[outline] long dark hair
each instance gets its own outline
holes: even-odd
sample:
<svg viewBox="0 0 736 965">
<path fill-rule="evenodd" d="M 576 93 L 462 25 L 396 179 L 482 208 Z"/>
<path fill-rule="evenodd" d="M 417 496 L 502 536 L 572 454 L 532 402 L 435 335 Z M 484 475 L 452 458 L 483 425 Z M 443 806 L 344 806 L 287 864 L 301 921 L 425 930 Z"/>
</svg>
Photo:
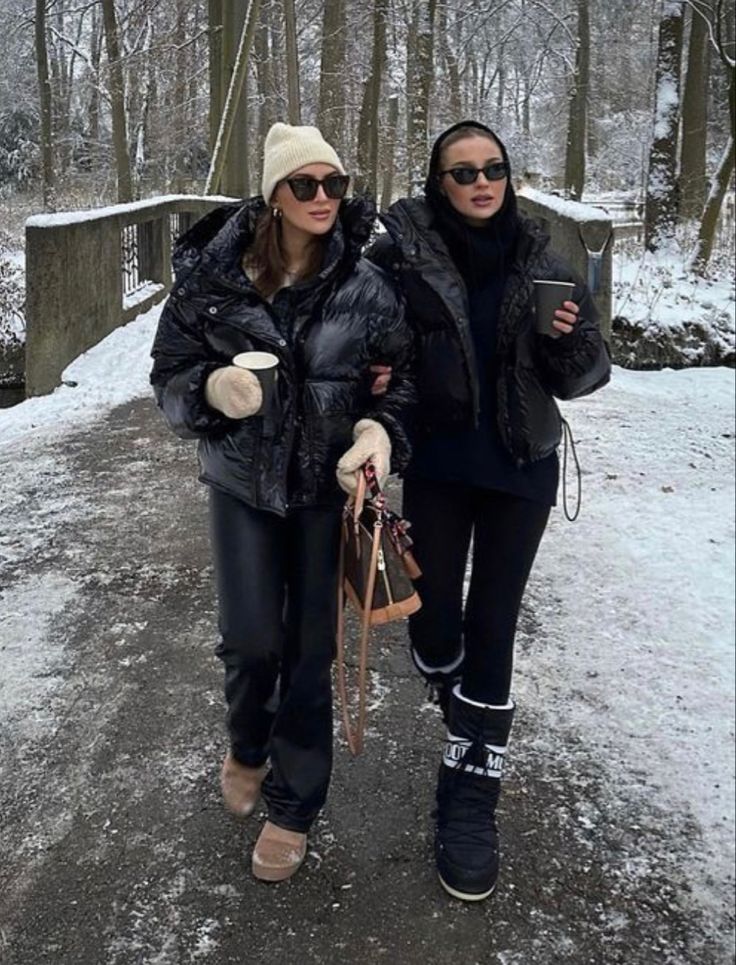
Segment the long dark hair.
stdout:
<svg viewBox="0 0 736 965">
<path fill-rule="evenodd" d="M 275 216 L 271 207 L 267 205 L 257 218 L 252 242 L 243 256 L 243 268 L 252 280 L 255 287 L 264 298 L 268 298 L 283 286 L 288 269 L 283 250 L 281 238 L 281 218 Z M 325 238 L 315 236 L 310 246 L 306 265 L 297 276 L 297 280 L 305 280 L 317 274 L 322 266 Z"/>
</svg>

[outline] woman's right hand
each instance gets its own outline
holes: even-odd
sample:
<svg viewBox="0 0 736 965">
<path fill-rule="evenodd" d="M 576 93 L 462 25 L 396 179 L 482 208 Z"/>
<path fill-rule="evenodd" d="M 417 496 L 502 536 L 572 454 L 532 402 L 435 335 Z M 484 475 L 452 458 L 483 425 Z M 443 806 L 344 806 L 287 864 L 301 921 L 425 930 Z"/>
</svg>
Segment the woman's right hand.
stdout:
<svg viewBox="0 0 736 965">
<path fill-rule="evenodd" d="M 232 419 L 241 419 L 254 415 L 261 408 L 263 399 L 261 385 L 256 376 L 251 371 L 234 366 L 225 366 L 214 371 L 208 376 L 205 386 L 205 399 L 210 406 Z"/>
</svg>

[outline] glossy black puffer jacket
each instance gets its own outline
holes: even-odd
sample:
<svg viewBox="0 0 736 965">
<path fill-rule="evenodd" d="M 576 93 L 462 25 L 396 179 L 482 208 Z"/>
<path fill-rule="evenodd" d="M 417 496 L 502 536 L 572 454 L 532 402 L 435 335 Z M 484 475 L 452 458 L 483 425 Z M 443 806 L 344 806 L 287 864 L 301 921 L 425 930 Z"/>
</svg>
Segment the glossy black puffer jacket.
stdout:
<svg viewBox="0 0 736 965">
<path fill-rule="evenodd" d="M 568 400 L 593 392 L 610 380 L 610 357 L 597 323 L 597 311 L 587 288 L 566 263 L 549 251 L 547 236 L 531 221 L 519 216 L 515 251 L 502 299 L 494 364 L 487 374 L 496 392 L 498 428 L 503 444 L 520 467 L 550 455 L 561 441 L 561 417 L 553 397 Z M 479 409 L 478 377 L 468 313 L 468 296 L 462 276 L 434 222 L 433 210 L 424 199 L 403 199 L 396 202 L 382 219 L 387 230 L 373 245 L 367 256 L 393 273 L 405 297 L 407 316 L 417 337 L 415 370 L 419 400 L 418 427 L 427 432 L 477 424 Z M 575 282 L 572 298 L 581 309 L 574 333 L 555 340 L 535 332 L 533 279 L 555 279 Z"/>
<path fill-rule="evenodd" d="M 339 218 L 327 241 L 322 270 L 315 278 L 279 292 L 281 319 L 248 280 L 241 267 L 242 256 L 251 241 L 263 200 L 254 198 L 243 205 L 219 208 L 196 224 L 178 243 L 174 261 L 176 280 L 160 320 L 152 352 L 154 363 L 151 378 L 157 400 L 172 429 L 183 438 L 199 438 L 200 479 L 258 508 L 283 515 L 290 506 L 336 504 L 344 500 L 335 478 L 337 460 L 351 446 L 353 425 L 364 416 L 382 423 L 392 440 L 392 471 L 402 470 L 410 455 L 404 424 L 414 403 L 414 392 L 410 374 L 412 336 L 390 278 L 380 268 L 361 258 L 361 248 L 369 235 L 375 212 L 371 203 L 359 198 L 341 202 Z M 277 417 L 266 419 L 258 415 L 237 421 L 208 407 L 203 391 L 210 372 L 230 363 L 235 354 L 250 350 L 270 351 L 279 358 Z M 393 366 L 393 375 L 387 394 L 371 397 L 369 365 L 380 362 Z"/>
</svg>

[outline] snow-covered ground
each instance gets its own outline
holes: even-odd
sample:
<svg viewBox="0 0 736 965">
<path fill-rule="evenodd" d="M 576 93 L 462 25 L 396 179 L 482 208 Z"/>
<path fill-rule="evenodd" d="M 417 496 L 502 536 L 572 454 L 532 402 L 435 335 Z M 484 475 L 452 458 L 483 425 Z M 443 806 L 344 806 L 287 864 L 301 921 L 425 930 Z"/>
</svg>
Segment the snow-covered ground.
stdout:
<svg viewBox="0 0 736 965">
<path fill-rule="evenodd" d="M 596 395 L 564 406 L 574 430 L 583 471 L 583 505 L 579 521 L 569 525 L 557 511 L 546 535 L 530 585 L 528 603 L 539 631 L 523 635 L 517 667 L 516 695 L 520 708 L 540 719 L 536 751 L 548 761 L 573 765 L 582 740 L 590 758 L 598 761 L 605 794 L 637 800 L 642 810 L 688 836 L 692 901 L 715 921 L 732 898 L 734 849 L 734 372 L 725 368 L 637 373 L 615 368 L 611 385 Z M 110 336 L 66 368 L 63 385 L 53 393 L 0 412 L 0 456 L 6 481 L 13 479 L 17 460 L 28 472 L 28 447 L 42 453 L 46 444 L 96 420 L 121 402 L 148 394 L 149 353 L 160 306 Z M 4 666 L 0 678 L 0 728 L 23 719 L 19 702 L 39 699 L 28 688 L 52 686 L 50 681 L 30 673 L 25 655 L 13 644 L 19 600 L 0 591 L 0 649 Z M 30 591 L 40 612 L 33 652 L 44 646 L 44 598 L 50 620 L 63 608 L 70 588 L 62 582 Z M 56 492 L 50 499 L 55 521 L 85 511 L 73 493 Z M 8 526 L 0 537 L 0 564 L 23 559 Z M 54 460 L 40 457 L 33 468 L 39 493 L 48 490 Z M 636 857 L 643 875 L 658 856 L 644 851 Z M 10 501 L 1 508 L 6 522 L 23 508 Z M 579 834 L 593 825 L 596 815 L 581 813 Z M 570 734 L 578 735 L 573 747 L 565 742 Z M 52 667 L 60 655 L 49 652 Z"/>
<path fill-rule="evenodd" d="M 665 823 L 681 828 L 695 854 L 689 872 L 698 901 L 732 900 L 734 865 L 734 535 L 734 371 L 725 368 L 634 372 L 615 368 L 611 385 L 592 397 L 563 406 L 572 425 L 583 470 L 583 500 L 580 518 L 572 525 L 556 512 L 541 548 L 530 587 L 530 603 L 541 628 L 519 670 L 519 702 L 534 705 L 541 690 L 546 696 L 540 710 L 553 734 L 562 727 L 580 735 L 616 792 L 637 789 L 643 809 L 660 812 Z M 554 752 L 568 759 L 580 749 L 557 746 Z M 640 853 L 643 868 L 657 856 Z M 687 829 L 693 821 L 702 842 Z"/>
</svg>

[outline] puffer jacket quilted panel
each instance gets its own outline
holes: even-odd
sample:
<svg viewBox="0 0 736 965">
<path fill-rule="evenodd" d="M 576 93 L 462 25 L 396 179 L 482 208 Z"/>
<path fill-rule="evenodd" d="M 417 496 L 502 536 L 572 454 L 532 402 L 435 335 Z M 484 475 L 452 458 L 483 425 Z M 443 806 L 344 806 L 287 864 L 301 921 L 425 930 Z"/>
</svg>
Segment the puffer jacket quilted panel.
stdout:
<svg viewBox="0 0 736 965">
<path fill-rule="evenodd" d="M 383 424 L 392 440 L 392 468 L 401 471 L 410 455 L 406 429 L 415 398 L 411 369 L 413 338 L 393 283 L 384 271 L 359 257 L 373 220 L 373 207 L 359 198 L 342 203 L 340 217 L 328 244 L 323 268 L 316 278 L 282 292 L 281 320 L 248 280 L 239 267 L 263 202 L 255 198 L 239 208 L 223 208 L 207 216 L 180 241 L 175 261 L 177 280 L 162 313 L 152 352 L 154 362 L 151 378 L 156 397 L 172 429 L 183 438 L 198 438 L 202 480 L 229 492 L 253 506 L 281 514 L 291 505 L 319 505 L 343 500 L 335 478 L 336 461 L 352 443 L 352 428 L 359 419 L 369 417 Z M 279 359 L 277 418 L 232 420 L 208 407 L 203 386 L 212 370 L 229 363 L 236 353 L 249 350 L 272 351 Z M 392 365 L 393 375 L 388 393 L 381 397 L 370 396 L 369 365 L 380 362 Z"/>
</svg>

